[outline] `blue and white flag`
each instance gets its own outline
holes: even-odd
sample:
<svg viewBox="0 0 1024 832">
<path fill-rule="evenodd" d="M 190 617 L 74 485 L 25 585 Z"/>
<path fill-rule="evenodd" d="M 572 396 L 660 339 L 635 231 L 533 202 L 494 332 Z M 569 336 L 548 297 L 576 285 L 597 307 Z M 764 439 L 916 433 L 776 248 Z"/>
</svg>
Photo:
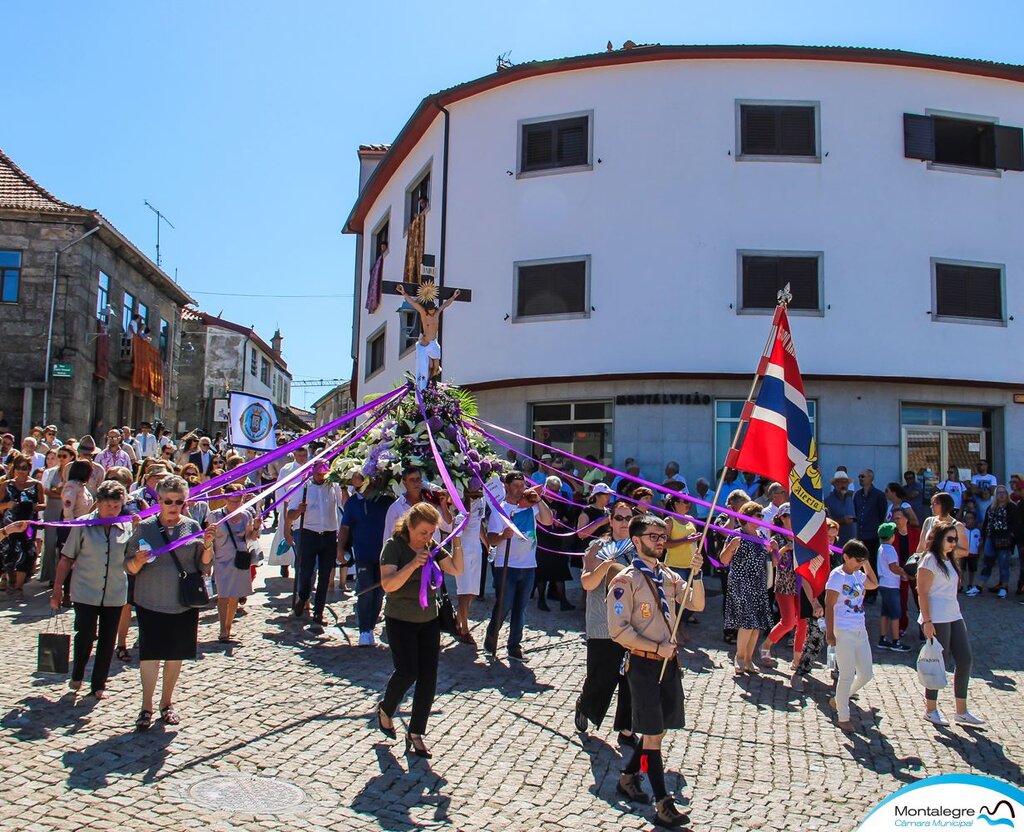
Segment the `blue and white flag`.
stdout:
<svg viewBox="0 0 1024 832">
<path fill-rule="evenodd" d="M 277 445 L 275 431 L 278 423 L 275 409 L 271 401 L 264 397 L 232 391 L 230 395 L 229 441 L 234 447 L 262 451 L 275 450 Z"/>
</svg>

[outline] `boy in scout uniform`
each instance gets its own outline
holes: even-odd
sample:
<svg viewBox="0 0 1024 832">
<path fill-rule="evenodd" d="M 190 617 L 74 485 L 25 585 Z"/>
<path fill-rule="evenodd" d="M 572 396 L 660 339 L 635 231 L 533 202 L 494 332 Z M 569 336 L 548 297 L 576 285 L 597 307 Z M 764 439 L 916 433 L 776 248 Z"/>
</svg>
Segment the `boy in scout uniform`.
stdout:
<svg viewBox="0 0 1024 832">
<path fill-rule="evenodd" d="M 666 523 L 651 513 L 633 518 L 628 532 L 637 554 L 632 563 L 610 582 L 606 603 L 610 637 L 628 650 L 625 658 L 626 674 L 632 698 L 633 730 L 644 738 L 620 776 L 617 790 L 634 802 L 649 803 L 650 799 L 641 788 L 639 773 L 645 769 L 653 791 L 656 808 L 655 822 L 660 826 L 676 827 L 686 824 L 690 818 L 677 810 L 665 787 L 661 746 L 665 730 L 682 728 L 684 724 L 683 692 L 676 645 L 672 630 L 687 584 L 663 564 L 669 535 Z M 694 553 L 691 575 L 699 576 L 702 560 L 699 553 Z M 669 661 L 664 677 L 659 680 L 665 659 Z"/>
</svg>

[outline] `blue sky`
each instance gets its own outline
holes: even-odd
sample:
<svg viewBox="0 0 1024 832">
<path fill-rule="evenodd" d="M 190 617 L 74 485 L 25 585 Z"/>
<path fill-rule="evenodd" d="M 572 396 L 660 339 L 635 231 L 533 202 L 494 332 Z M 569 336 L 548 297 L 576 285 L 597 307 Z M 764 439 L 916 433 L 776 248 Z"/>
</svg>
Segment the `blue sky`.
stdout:
<svg viewBox="0 0 1024 832">
<path fill-rule="evenodd" d="M 3 70 L 0 74 L 0 147 L 59 198 L 98 209 L 152 257 L 156 220 L 142 200 L 158 206 L 177 227 L 161 234 L 163 266 L 211 312 L 255 327 L 267 340 L 278 325 L 284 336 L 284 353 L 295 378 L 348 377 L 354 240 L 339 232 L 356 194 L 359 143 L 391 142 L 423 95 L 493 71 L 496 56 L 509 51 L 514 62 L 602 51 L 607 43 L 775 43 L 870 46 L 1024 63 L 1024 5 L 1015 1 L 813 2 L 554 2 L 478 3 L 221 2 L 101 3 L 7 3 Z M 293 404 L 306 407 L 325 390 L 295 390 Z M 283 298 L 239 297 L 246 294 L 291 295 Z"/>
</svg>

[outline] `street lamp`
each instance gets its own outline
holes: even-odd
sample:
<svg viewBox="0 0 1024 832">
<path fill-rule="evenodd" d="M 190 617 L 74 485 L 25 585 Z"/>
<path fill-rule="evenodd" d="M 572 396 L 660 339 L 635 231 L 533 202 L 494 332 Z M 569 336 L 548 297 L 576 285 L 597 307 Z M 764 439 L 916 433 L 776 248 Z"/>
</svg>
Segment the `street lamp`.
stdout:
<svg viewBox="0 0 1024 832">
<path fill-rule="evenodd" d="M 48 404 L 51 374 L 51 361 L 58 278 L 59 260 L 62 253 L 94 234 L 101 228 L 98 224 L 81 236 L 62 247 L 55 250 L 52 282 L 51 305 L 49 317 L 44 375 L 43 407 L 42 422 L 45 425 L 49 423 L 49 415 Z"/>
</svg>

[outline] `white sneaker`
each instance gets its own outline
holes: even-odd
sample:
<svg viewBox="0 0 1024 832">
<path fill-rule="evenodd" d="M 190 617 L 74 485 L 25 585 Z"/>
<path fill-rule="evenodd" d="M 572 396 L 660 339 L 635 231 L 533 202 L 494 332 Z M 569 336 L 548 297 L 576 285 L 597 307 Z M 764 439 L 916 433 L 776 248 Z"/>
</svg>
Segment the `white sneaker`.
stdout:
<svg viewBox="0 0 1024 832">
<path fill-rule="evenodd" d="M 375 640 L 373 632 L 360 632 L 359 641 L 359 647 L 371 647 L 375 646 Z"/>
<path fill-rule="evenodd" d="M 980 589 L 976 586 L 971 586 L 965 591 L 965 595 L 969 597 L 974 597 L 980 594 Z"/>
<path fill-rule="evenodd" d="M 924 715 L 925 720 L 939 726 L 947 726 L 950 724 L 938 708 L 931 711 L 926 711 Z"/>
<path fill-rule="evenodd" d="M 1006 598 L 1008 594 L 1006 589 L 1005 588 L 1001 588 L 998 592 L 997 597 L 1000 599 L 1004 599 Z"/>
<path fill-rule="evenodd" d="M 984 725 L 987 721 L 973 714 L 969 711 L 965 711 L 964 713 L 956 713 L 954 717 L 954 721 L 961 724 L 976 726 Z"/>
</svg>

